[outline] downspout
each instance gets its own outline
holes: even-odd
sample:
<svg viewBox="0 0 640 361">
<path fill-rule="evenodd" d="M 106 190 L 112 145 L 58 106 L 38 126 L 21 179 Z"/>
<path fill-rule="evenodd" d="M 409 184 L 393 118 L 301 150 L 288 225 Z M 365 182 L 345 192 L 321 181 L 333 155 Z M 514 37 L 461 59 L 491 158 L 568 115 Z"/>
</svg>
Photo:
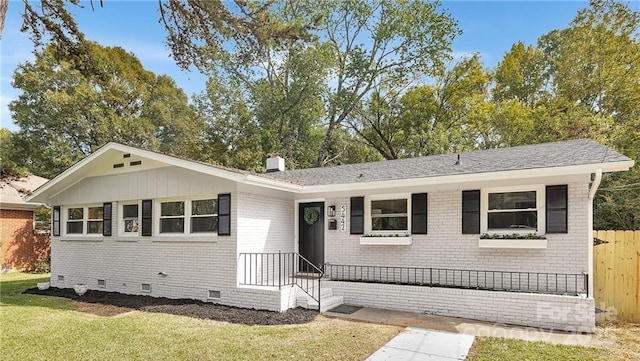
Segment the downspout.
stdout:
<svg viewBox="0 0 640 361">
<path fill-rule="evenodd" d="M 598 188 L 601 182 L 602 176 L 602 168 L 595 169 L 595 176 L 592 182 L 589 192 L 588 198 L 589 202 L 588 207 L 588 228 L 589 226 L 588 235 L 588 298 L 594 298 L 594 273 L 593 260 L 594 256 L 593 235 L 593 201 Z"/>
</svg>

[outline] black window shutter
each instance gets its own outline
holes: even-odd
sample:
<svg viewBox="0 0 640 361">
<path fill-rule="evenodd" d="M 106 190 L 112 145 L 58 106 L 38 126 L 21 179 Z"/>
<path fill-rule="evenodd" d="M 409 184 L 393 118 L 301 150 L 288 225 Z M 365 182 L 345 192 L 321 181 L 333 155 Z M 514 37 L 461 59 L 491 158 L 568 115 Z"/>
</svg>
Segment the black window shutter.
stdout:
<svg viewBox="0 0 640 361">
<path fill-rule="evenodd" d="M 462 191 L 462 234 L 480 234 L 480 190 Z"/>
<path fill-rule="evenodd" d="M 428 201 L 428 197 L 427 193 L 418 193 L 412 194 L 411 213 L 412 213 L 411 230 L 411 234 L 427 234 L 427 217 Z"/>
<path fill-rule="evenodd" d="M 53 236 L 60 236 L 60 215 L 61 207 L 59 206 L 54 206 L 53 209 L 53 216 L 52 214 L 53 219 L 52 226 L 53 228 L 52 233 L 53 231 Z"/>
<path fill-rule="evenodd" d="M 568 228 L 567 222 L 568 218 L 568 189 L 567 185 L 546 186 L 546 233 L 568 233 Z"/>
<path fill-rule="evenodd" d="M 364 197 L 351 197 L 350 202 L 350 208 L 351 212 L 350 221 L 350 234 L 364 234 Z"/>
<path fill-rule="evenodd" d="M 227 236 L 231 235 L 231 198 L 231 194 L 218 194 L 218 235 L 223 236 Z"/>
<path fill-rule="evenodd" d="M 152 200 L 142 200 L 142 233 L 141 231 L 142 236 L 152 236 Z"/>
<path fill-rule="evenodd" d="M 111 236 L 112 234 L 112 203 L 110 202 L 106 202 L 104 203 L 103 204 L 103 236 Z"/>
</svg>

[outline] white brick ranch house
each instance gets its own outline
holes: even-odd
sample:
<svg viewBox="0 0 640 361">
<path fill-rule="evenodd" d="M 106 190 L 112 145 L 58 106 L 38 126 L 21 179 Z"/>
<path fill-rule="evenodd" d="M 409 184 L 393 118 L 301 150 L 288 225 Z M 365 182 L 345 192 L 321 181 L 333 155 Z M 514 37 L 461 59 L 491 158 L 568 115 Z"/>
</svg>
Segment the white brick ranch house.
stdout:
<svg viewBox="0 0 640 361">
<path fill-rule="evenodd" d="M 35 191 L 29 201 L 48 204 L 53 208 L 51 286 L 65 288 L 81 283 L 92 289 L 175 298 L 189 298 L 235 306 L 282 311 L 299 305 L 327 309 L 339 303 L 429 313 L 528 326 L 592 332 L 595 326 L 592 274 L 592 202 L 603 172 L 627 171 L 634 161 L 592 140 L 578 140 L 509 148 L 320 168 L 285 171 L 283 159 L 269 159 L 265 175 L 194 162 L 110 142 Z"/>
</svg>

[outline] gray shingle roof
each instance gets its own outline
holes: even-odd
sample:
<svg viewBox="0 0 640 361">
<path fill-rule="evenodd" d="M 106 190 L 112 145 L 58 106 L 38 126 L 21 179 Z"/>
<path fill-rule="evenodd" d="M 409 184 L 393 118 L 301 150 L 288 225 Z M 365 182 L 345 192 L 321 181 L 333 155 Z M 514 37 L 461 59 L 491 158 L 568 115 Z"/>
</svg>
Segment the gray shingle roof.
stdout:
<svg viewBox="0 0 640 361">
<path fill-rule="evenodd" d="M 450 154 L 355 164 L 318 168 L 291 170 L 266 174 L 263 176 L 304 186 L 355 183 L 468 174 L 567 166 L 629 161 L 629 158 L 607 147 L 589 139 L 567 141 L 460 153 L 461 164 L 456 166 L 457 154 Z"/>
</svg>

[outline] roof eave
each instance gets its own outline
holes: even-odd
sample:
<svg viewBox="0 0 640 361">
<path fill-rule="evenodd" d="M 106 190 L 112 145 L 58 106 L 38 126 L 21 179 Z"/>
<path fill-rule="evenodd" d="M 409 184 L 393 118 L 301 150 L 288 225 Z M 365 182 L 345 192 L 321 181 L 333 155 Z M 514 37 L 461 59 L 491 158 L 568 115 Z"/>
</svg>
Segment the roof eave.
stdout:
<svg viewBox="0 0 640 361">
<path fill-rule="evenodd" d="M 47 207 L 45 206 L 47 205 L 40 203 L 24 203 L 4 202 L 0 202 L 0 209 L 7 210 L 36 210 Z"/>
</svg>

